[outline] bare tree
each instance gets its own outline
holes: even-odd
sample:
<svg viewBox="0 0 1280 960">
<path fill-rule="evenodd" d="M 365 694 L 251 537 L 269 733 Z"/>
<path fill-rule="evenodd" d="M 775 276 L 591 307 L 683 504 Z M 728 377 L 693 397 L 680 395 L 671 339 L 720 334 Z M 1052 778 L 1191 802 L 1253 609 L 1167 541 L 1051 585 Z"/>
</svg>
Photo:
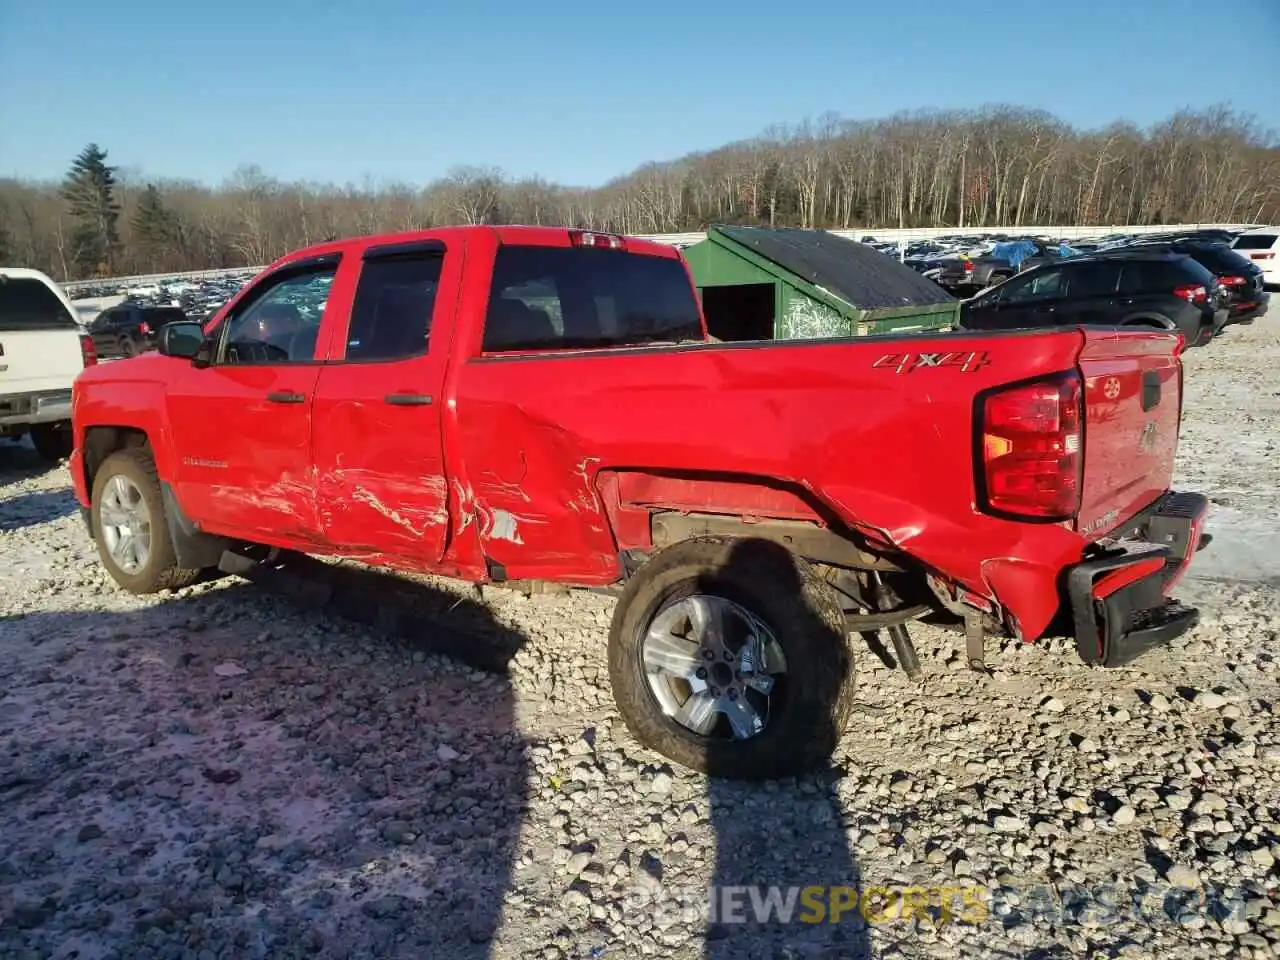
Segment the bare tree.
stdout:
<svg viewBox="0 0 1280 960">
<path fill-rule="evenodd" d="M 495 168 L 460 166 L 426 187 L 365 181 L 359 184 L 282 183 L 250 165 L 216 188 L 188 181 L 154 181 L 155 195 L 148 195 L 143 171 L 121 171 L 117 198 L 121 206 L 118 269 L 149 270 L 157 254 L 147 245 L 139 204 L 163 205 L 170 236 L 158 260 L 167 270 L 265 264 L 290 249 L 331 238 L 455 223 L 518 222 L 567 225 L 631 233 L 675 232 L 724 223 L 841 227 L 923 226 L 950 227 L 1183 222 L 1274 222 L 1280 219 L 1280 141 L 1251 118 L 1222 107 L 1180 112 L 1145 130 L 1121 121 L 1098 131 L 1077 130 L 1047 113 L 997 105 L 974 111 L 931 111 L 853 122 L 829 113 L 792 127 L 774 126 L 755 138 L 663 163 L 651 163 L 596 188 L 564 187 L 537 178 L 510 182 Z M 57 183 L 0 179 L 0 227 L 10 260 L 68 279 L 78 276 L 80 251 Z"/>
</svg>

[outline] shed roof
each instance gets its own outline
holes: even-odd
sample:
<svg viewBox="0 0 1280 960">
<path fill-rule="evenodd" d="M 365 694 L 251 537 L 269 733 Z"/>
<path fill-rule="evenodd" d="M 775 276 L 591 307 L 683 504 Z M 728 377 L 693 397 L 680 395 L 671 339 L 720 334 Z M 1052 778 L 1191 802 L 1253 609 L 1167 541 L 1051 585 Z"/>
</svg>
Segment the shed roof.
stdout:
<svg viewBox="0 0 1280 960">
<path fill-rule="evenodd" d="M 715 226 L 710 231 L 751 250 L 782 268 L 862 309 L 872 309 L 952 302 L 956 299 L 939 286 L 898 261 L 868 246 L 843 238 L 824 230 L 722 226 Z"/>
</svg>

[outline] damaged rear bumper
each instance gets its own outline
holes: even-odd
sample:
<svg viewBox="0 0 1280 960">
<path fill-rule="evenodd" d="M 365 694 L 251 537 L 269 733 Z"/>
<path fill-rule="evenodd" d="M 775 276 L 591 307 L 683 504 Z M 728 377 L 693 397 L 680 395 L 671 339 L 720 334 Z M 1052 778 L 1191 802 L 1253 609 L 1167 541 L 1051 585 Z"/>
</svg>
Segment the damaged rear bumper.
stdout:
<svg viewBox="0 0 1280 960">
<path fill-rule="evenodd" d="M 1127 664 L 1149 649 L 1167 643 L 1196 625 L 1200 613 L 1167 597 L 1184 572 L 1195 552 L 1209 541 L 1201 535 L 1209 501 L 1200 494 L 1170 493 L 1161 498 L 1123 531 L 1123 537 L 1102 554 L 1069 569 L 1066 583 L 1078 653 L 1086 663 L 1112 667 Z"/>
</svg>

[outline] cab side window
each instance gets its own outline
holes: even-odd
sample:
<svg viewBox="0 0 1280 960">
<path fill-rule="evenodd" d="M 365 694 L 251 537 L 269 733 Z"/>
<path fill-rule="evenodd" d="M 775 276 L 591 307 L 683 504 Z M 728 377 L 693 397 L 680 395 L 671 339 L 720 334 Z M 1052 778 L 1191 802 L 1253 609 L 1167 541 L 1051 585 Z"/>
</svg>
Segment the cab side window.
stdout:
<svg viewBox="0 0 1280 960">
<path fill-rule="evenodd" d="M 278 280 L 269 281 L 246 303 L 239 306 L 223 325 L 218 356 L 218 363 L 229 365 L 298 363 L 314 361 L 320 325 L 338 263 L 334 261 L 307 267 L 283 270 Z"/>
</svg>

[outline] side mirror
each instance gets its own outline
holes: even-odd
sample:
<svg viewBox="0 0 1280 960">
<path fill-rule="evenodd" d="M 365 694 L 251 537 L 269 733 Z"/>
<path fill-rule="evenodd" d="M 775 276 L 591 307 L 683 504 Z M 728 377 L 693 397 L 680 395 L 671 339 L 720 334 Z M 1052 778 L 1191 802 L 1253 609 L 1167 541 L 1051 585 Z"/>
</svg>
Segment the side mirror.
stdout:
<svg viewBox="0 0 1280 960">
<path fill-rule="evenodd" d="M 178 321 L 167 324 L 162 328 L 157 350 L 162 355 L 194 360 L 199 353 L 205 341 L 204 333 L 200 324 L 194 322 Z"/>
</svg>

